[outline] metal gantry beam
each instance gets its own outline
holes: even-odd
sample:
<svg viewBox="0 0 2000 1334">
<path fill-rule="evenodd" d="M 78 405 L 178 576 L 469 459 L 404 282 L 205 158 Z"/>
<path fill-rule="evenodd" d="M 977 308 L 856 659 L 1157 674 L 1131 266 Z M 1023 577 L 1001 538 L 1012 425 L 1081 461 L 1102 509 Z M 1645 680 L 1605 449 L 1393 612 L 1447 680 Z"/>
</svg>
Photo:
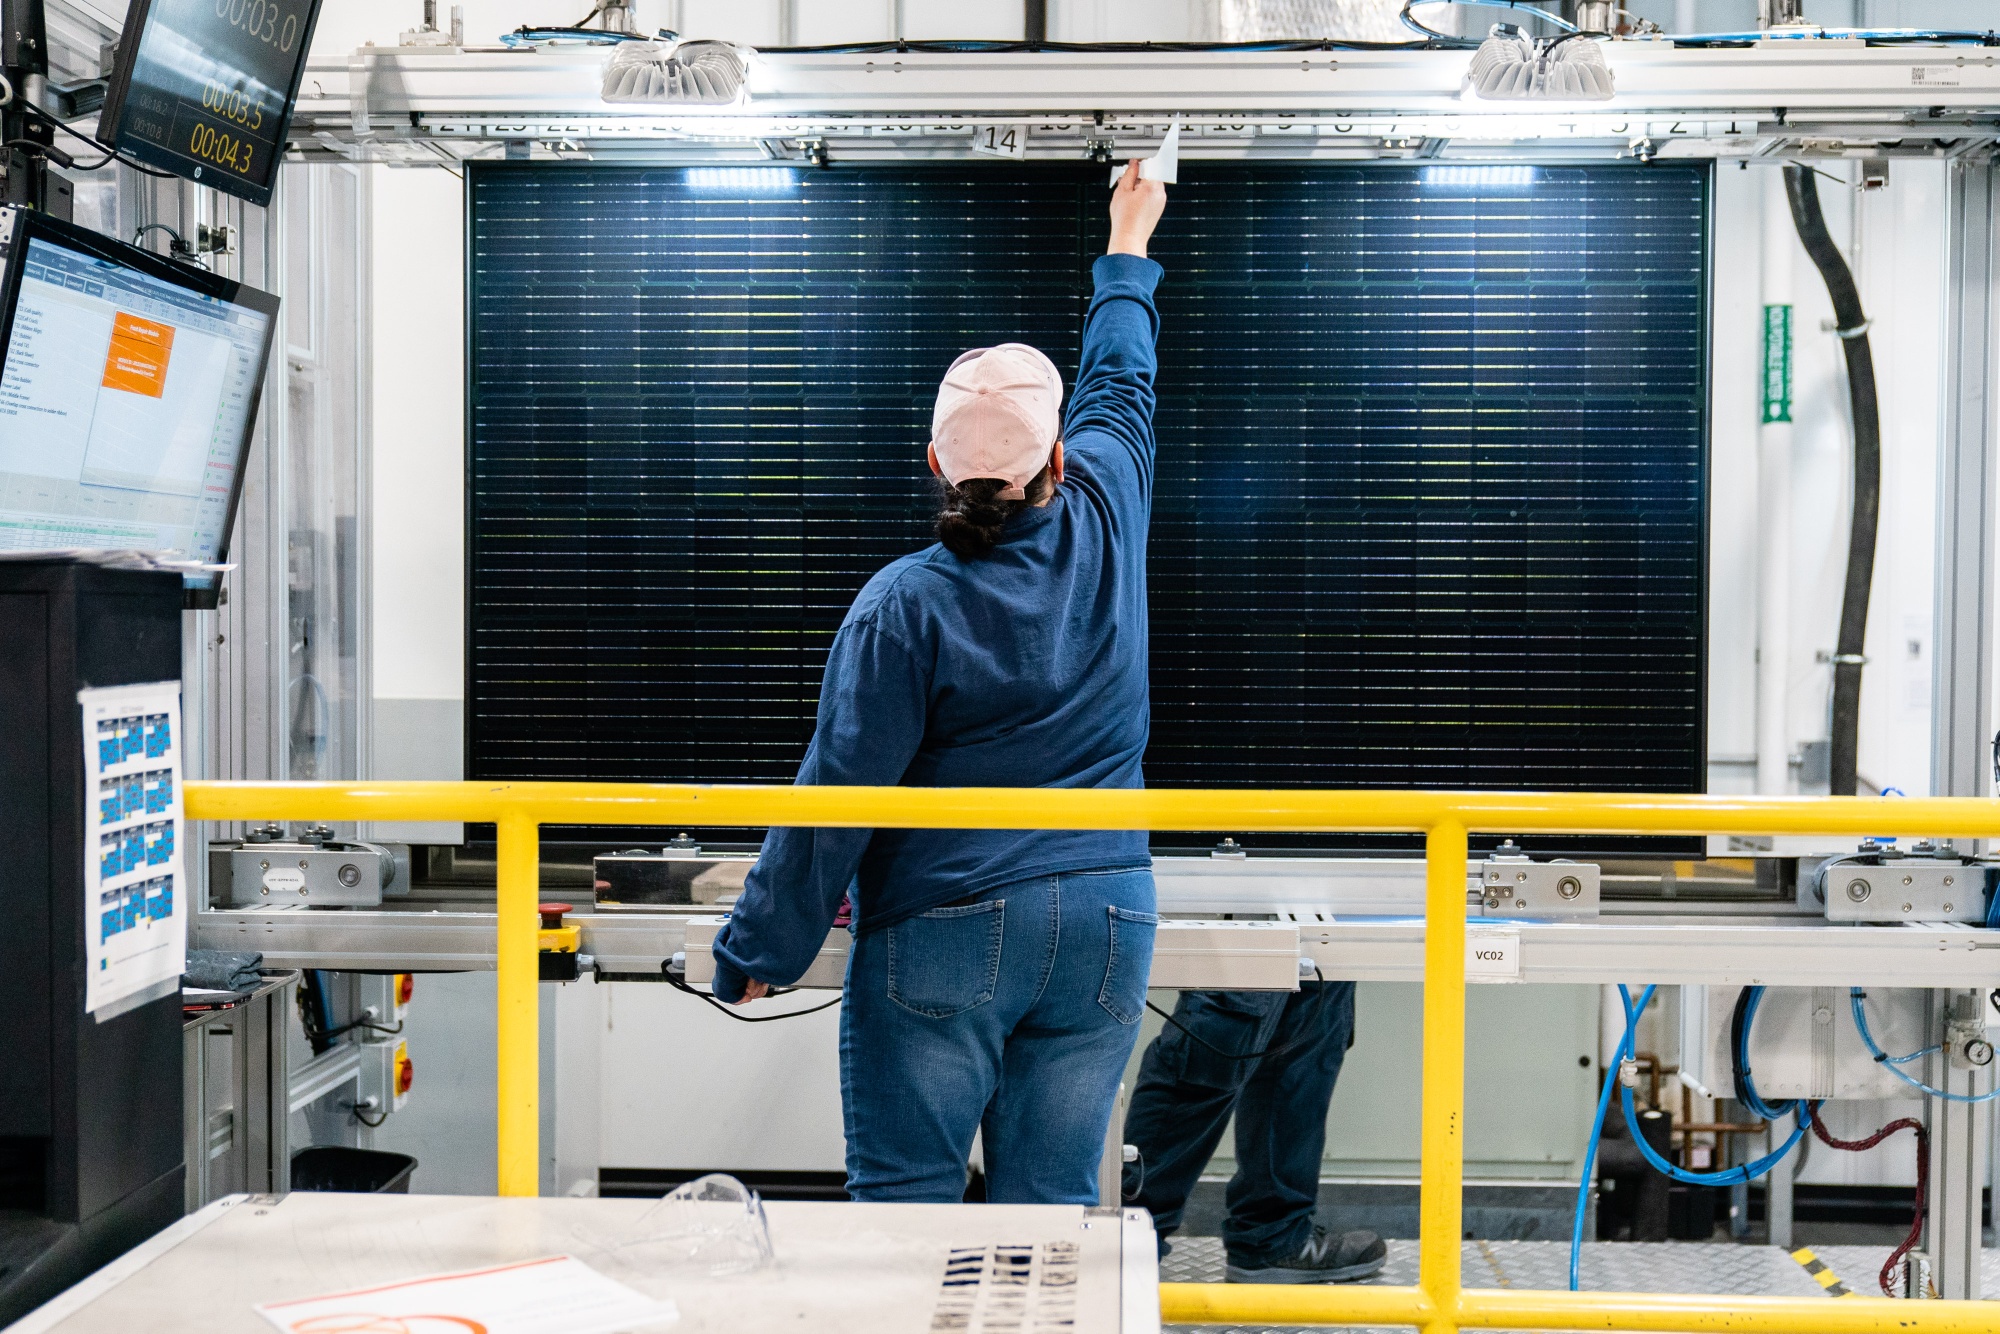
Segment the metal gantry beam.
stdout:
<svg viewBox="0 0 2000 1334">
<path fill-rule="evenodd" d="M 1482 103 L 1462 98 L 1466 52 L 1413 50 L 972 53 L 900 52 L 763 54 L 753 62 L 749 99 L 730 107 L 612 105 L 600 98 L 603 49 L 560 46 L 531 51 L 376 47 L 309 64 L 294 137 L 312 151 L 343 152 L 413 162 L 470 154 L 503 142 L 544 143 L 582 156 L 622 145 L 627 152 L 734 153 L 754 160 L 795 151 L 804 139 L 836 145 L 849 157 L 971 156 L 975 126 L 999 122 L 1023 128 L 1030 156 L 1109 155 L 1154 144 L 1175 112 L 1187 117 L 1182 153 L 1190 157 L 1398 156 L 1420 151 L 1475 155 L 1530 145 L 1545 154 L 1568 150 L 1625 155 L 1762 156 L 1777 151 L 1822 154 L 1867 150 L 1949 155 L 2000 135 L 2000 58 L 1984 48 L 1785 43 L 1766 49 L 1678 49 L 1662 41 L 1625 41 L 1607 45 L 1619 92 L 1603 104 Z"/>
<path fill-rule="evenodd" d="M 1904 926 L 1829 925 L 1810 917 L 1702 920 L 1610 916 L 1584 922 L 1481 921 L 1476 929 L 1518 938 L 1521 982 L 1597 985 L 1626 981 L 1703 985 L 1938 987 L 2000 984 L 2000 932 L 1956 925 Z M 331 912 L 244 910 L 205 911 L 194 918 L 193 942 L 202 948 L 258 950 L 272 967 L 373 971 L 469 971 L 495 968 L 495 915 L 491 910 L 435 911 L 347 909 Z M 1287 948 L 1315 963 L 1329 980 L 1422 981 L 1426 930 L 1419 918 L 1346 917 L 1288 924 Z M 581 929 L 581 949 L 604 975 L 658 977 L 662 962 L 680 953 L 699 953 L 713 933 L 712 908 L 676 912 L 602 908 L 566 918 Z M 1257 929 L 1266 923 L 1168 919 L 1179 932 L 1174 974 L 1155 986 L 1202 988 L 1223 985 L 1208 969 L 1225 970 L 1241 945 L 1201 928 Z M 846 934 L 830 935 L 819 965 L 800 985 L 838 987 L 845 960 Z M 1259 905 L 1246 894 L 1234 911 L 1272 911 L 1278 903 Z"/>
</svg>

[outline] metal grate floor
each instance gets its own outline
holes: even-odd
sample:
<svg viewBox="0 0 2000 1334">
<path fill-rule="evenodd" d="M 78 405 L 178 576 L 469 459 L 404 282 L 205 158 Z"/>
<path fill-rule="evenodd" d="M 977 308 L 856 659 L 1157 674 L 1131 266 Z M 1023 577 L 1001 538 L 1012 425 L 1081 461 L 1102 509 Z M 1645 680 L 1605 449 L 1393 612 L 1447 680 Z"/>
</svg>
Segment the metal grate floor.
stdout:
<svg viewBox="0 0 2000 1334">
<path fill-rule="evenodd" d="M 1819 1296 L 1822 1290 L 1786 1252 L 1773 1247 L 1718 1243 L 1593 1243 L 1583 1246 L 1580 1283 L 1585 1290 L 1796 1296 Z M 1557 1290 L 1567 1288 L 1568 1244 L 1558 1241 L 1474 1241 L 1463 1243 L 1462 1262 L 1466 1286 Z M 1221 1238 L 1174 1238 L 1174 1251 L 1161 1262 L 1161 1280 L 1169 1282 L 1221 1282 L 1225 1265 Z M 1890 1248 L 1861 1246 L 1814 1247 L 1815 1252 L 1850 1289 L 1868 1296 L 1877 1293 L 1875 1277 Z M 1417 1241 L 1390 1240 L 1386 1268 L 1372 1283 L 1414 1285 L 1417 1275 Z M 1984 1252 L 1982 1296 L 2000 1301 L 2000 1249 Z M 1280 1334 L 1279 1330 L 1236 1326 L 1167 1326 L 1177 1334 Z"/>
</svg>

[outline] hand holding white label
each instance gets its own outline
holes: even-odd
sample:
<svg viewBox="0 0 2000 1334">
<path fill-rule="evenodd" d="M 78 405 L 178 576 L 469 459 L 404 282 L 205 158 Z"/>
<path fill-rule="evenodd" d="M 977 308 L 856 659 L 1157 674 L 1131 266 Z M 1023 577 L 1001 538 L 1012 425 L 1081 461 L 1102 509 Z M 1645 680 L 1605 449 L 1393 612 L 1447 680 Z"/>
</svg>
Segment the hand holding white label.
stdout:
<svg viewBox="0 0 2000 1334">
<path fill-rule="evenodd" d="M 1181 117 L 1177 112 L 1156 154 L 1140 162 L 1140 179 L 1159 181 L 1166 184 L 1177 184 L 1178 157 Z M 1110 183 L 1115 188 L 1126 169 L 1126 163 L 1120 162 L 1111 170 Z"/>
</svg>

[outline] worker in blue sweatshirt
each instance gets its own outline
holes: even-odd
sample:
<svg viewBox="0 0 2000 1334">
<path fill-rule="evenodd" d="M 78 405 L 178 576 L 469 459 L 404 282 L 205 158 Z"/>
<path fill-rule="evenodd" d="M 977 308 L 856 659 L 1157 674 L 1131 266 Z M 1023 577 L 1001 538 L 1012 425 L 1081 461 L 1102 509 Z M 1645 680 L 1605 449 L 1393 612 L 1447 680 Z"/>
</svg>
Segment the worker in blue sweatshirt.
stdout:
<svg viewBox="0 0 2000 1334">
<path fill-rule="evenodd" d="M 967 351 L 952 363 L 938 392 L 928 462 L 940 480 L 939 543 L 893 562 L 869 580 L 848 612 L 829 652 L 813 739 L 797 775 L 799 784 L 961 787 L 1140 787 L 1149 727 L 1146 549 L 1153 487 L 1158 265 L 1145 255 L 1166 191 L 1131 164 L 1112 193 L 1109 252 L 1097 260 L 1075 390 L 1064 418 L 1060 373 L 1043 353 L 1019 343 Z M 988 1198 L 996 1202 L 1097 1203 L 1097 1170 L 1118 1084 L 1138 1032 L 1157 921 L 1147 833 L 1102 831 L 773 829 L 715 946 L 715 994 L 729 1003 L 755 999 L 805 972 L 853 886 L 854 935 L 842 1011 L 841 1064 L 849 1192 L 857 1200 L 950 1202 L 962 1198 L 974 1130 L 982 1130 Z"/>
</svg>

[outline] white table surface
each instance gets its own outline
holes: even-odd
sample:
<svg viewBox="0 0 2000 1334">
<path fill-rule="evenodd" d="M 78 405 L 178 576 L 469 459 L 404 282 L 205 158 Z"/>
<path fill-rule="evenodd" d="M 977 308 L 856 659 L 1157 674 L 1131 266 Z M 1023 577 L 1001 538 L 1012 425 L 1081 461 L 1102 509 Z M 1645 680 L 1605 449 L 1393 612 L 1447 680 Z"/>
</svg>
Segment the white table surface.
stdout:
<svg viewBox="0 0 2000 1334">
<path fill-rule="evenodd" d="M 654 1200 L 544 1199 L 297 1192 L 283 1198 L 231 1195 L 182 1221 L 17 1323 L 7 1334 L 272 1334 L 254 1305 L 557 1254 L 571 1254 L 641 1292 L 674 1300 L 682 1312 L 673 1334 L 745 1334 L 780 1328 L 827 1334 L 928 1334 L 948 1253 L 954 1247 L 1075 1242 L 1079 1247 L 1075 1334 L 1158 1334 L 1159 1316 L 1154 1234 L 1144 1211 L 1095 1211 L 1076 1206 L 766 1203 L 777 1266 L 757 1273 L 721 1278 L 659 1265 L 648 1248 L 605 1251 L 606 1241 L 625 1238 Z"/>
</svg>

